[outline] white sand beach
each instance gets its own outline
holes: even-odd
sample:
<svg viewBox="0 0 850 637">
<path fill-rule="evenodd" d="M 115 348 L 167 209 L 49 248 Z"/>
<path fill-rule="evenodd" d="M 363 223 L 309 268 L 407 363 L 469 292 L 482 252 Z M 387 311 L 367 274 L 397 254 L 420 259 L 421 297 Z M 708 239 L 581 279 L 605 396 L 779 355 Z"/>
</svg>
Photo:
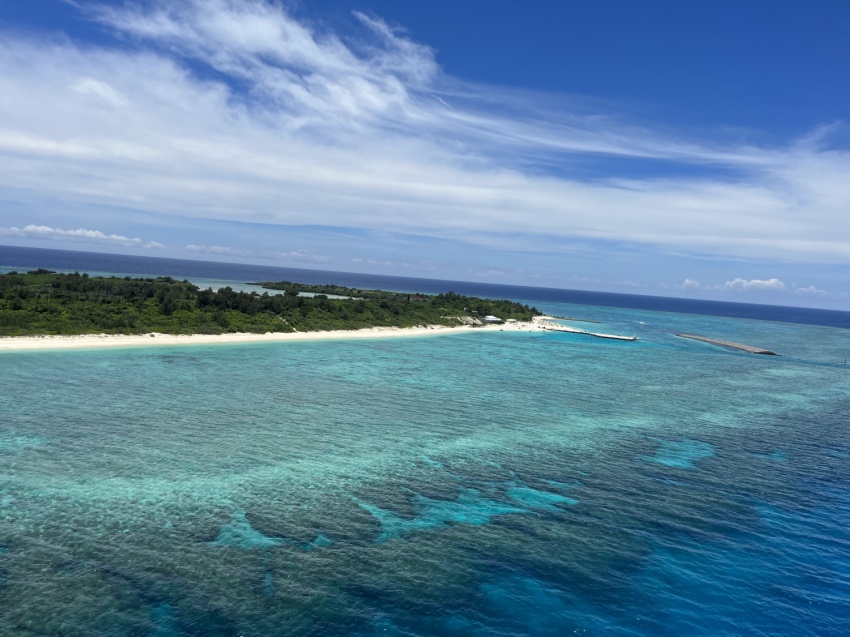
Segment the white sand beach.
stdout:
<svg viewBox="0 0 850 637">
<path fill-rule="evenodd" d="M 471 332 L 516 331 L 542 331 L 539 322 L 542 317 L 535 317 L 535 321 L 500 325 L 470 326 L 418 326 L 409 328 L 377 327 L 355 330 L 342 330 L 287 333 L 235 333 L 215 335 L 196 334 L 192 335 L 177 335 L 156 333 L 136 335 L 98 334 L 66 336 L 54 335 L 10 337 L 0 337 L 0 351 L 47 350 L 122 347 L 225 344 L 345 339 L 410 337 L 453 334 Z"/>
</svg>

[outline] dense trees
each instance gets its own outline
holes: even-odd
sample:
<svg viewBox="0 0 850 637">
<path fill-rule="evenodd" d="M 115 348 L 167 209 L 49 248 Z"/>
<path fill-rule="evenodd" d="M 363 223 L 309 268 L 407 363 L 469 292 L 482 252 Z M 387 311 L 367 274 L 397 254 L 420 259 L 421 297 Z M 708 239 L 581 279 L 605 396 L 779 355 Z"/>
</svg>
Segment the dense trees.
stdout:
<svg viewBox="0 0 850 637">
<path fill-rule="evenodd" d="M 337 286 L 311 286 L 286 282 L 262 284 L 286 292 L 279 294 L 237 292 L 228 287 L 216 291 L 199 289 L 187 281 L 177 281 L 170 277 L 148 278 L 91 277 L 86 274 L 59 274 L 41 269 L 24 274 L 10 273 L 0 276 L 0 335 L 164 332 L 171 333 L 277 332 L 352 329 L 375 326 L 407 327 L 420 324 L 457 325 L 459 316 L 483 316 L 493 314 L 504 319 L 528 320 L 539 311 L 511 301 L 486 300 L 449 293 L 433 296 L 413 295 L 371 290 L 359 290 Z M 300 296 L 301 292 L 316 293 L 315 297 Z M 330 299 L 327 295 L 346 297 Z"/>
</svg>

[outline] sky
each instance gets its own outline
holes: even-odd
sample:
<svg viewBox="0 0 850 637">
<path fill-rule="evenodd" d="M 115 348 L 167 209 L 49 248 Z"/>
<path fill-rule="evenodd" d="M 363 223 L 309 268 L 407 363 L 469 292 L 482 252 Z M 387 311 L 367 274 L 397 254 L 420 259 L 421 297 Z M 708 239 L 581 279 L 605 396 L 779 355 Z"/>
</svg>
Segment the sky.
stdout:
<svg viewBox="0 0 850 637">
<path fill-rule="evenodd" d="M 850 3 L 843 0 L 629 0 L 563 1 L 233 0 L 137 0 L 132 2 L 73 0 L 4 0 L 0 5 L 0 244 L 259 264 L 318 269 L 850 310 Z"/>
</svg>

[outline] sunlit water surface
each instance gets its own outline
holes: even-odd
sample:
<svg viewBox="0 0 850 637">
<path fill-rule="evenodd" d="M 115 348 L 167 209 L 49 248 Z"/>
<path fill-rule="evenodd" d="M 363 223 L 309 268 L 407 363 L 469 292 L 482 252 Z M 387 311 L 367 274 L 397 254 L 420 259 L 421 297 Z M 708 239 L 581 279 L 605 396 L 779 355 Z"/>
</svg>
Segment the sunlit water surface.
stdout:
<svg viewBox="0 0 850 637">
<path fill-rule="evenodd" d="M 0 635 L 206 636 L 227 635 L 842 635 L 850 619 L 850 469 L 848 332 L 842 329 L 609 308 L 549 305 L 545 310 L 600 320 L 599 331 L 637 334 L 638 343 L 607 341 L 569 334 L 500 332 L 396 339 L 0 354 Z M 684 330 L 749 343 L 780 352 L 779 357 L 749 355 L 675 337 Z"/>
<path fill-rule="evenodd" d="M 249 635 L 474 635 L 847 635 L 850 622 L 850 415 L 850 331 L 840 328 L 584 305 L 580 293 L 462 284 L 464 293 L 528 298 L 546 312 L 602 321 L 575 326 L 641 337 L 639 342 L 606 341 L 572 334 L 503 332 L 372 340 L 0 353 L 0 635 L 187 637 Z M 324 273 L 3 247 L 0 259 L 5 266 L 183 276 L 214 287 L 287 277 L 329 283 Z M 705 303 L 705 314 L 729 312 L 847 326 L 843 314 Z M 333 274 L 339 284 L 444 292 L 445 282 Z M 750 355 L 674 336 L 683 331 L 774 349 L 780 357 Z M 596 294 L 599 303 L 650 303 L 670 310 L 677 302 Z M 680 303 L 683 311 L 701 311 L 694 301 Z"/>
</svg>

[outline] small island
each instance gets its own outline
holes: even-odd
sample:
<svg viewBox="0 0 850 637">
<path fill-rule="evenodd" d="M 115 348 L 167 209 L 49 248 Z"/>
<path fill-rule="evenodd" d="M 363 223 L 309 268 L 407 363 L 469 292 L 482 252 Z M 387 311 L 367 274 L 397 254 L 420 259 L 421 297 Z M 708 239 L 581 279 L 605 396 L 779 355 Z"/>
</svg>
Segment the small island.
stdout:
<svg viewBox="0 0 850 637">
<path fill-rule="evenodd" d="M 65 274 L 39 269 L 23 273 L 11 272 L 0 276 L 0 337 L 103 334 L 110 335 L 141 335 L 145 334 L 194 335 L 292 333 L 363 330 L 370 328 L 391 328 L 483 326 L 488 318 L 498 317 L 499 321 L 528 322 L 542 314 L 535 308 L 508 300 L 481 299 L 448 292 L 436 295 L 414 294 L 349 288 L 333 285 L 310 285 L 285 281 L 257 283 L 267 289 L 285 291 L 281 294 L 233 291 L 230 287 L 202 290 L 188 281 L 178 281 L 170 277 L 143 278 L 99 277 L 76 273 Z"/>
</svg>

